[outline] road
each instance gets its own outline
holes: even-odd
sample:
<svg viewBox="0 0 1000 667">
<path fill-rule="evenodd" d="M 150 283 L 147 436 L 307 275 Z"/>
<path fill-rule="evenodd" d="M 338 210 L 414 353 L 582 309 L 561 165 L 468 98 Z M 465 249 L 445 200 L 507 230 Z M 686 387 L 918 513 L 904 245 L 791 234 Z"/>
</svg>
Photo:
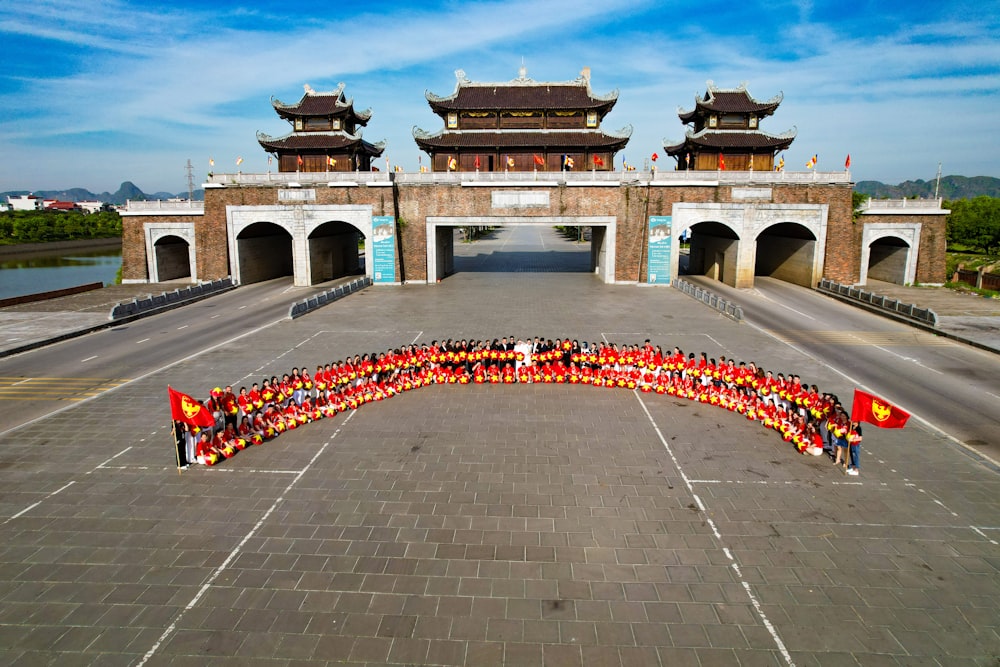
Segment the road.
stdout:
<svg viewBox="0 0 1000 667">
<path fill-rule="evenodd" d="M 311 287 L 292 287 L 291 277 L 250 285 L 174 310 L 0 360 L 0 435 L 58 410 L 100 394 L 202 351 L 286 318 L 290 304 L 329 288 L 329 284 Z"/>
<path fill-rule="evenodd" d="M 996 462 L 1000 457 L 1000 356 L 911 327 L 849 305 L 806 288 L 768 277 L 756 277 L 754 289 L 740 290 L 701 276 L 683 276 L 688 280 L 742 306 L 746 323 L 759 328 L 775 338 L 808 353 L 859 386 L 892 402 L 926 423 Z"/>
</svg>

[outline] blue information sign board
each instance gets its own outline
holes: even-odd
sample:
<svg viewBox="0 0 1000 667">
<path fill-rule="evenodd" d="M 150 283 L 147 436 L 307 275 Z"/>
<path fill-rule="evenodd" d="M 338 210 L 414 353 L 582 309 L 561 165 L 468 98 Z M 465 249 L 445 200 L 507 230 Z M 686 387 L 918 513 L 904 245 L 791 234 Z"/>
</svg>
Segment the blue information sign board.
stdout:
<svg viewBox="0 0 1000 667">
<path fill-rule="evenodd" d="M 370 258 L 372 262 L 373 276 L 373 283 L 395 283 L 395 254 L 396 250 L 395 227 L 395 221 L 393 216 L 372 216 L 372 233 Z"/>
<path fill-rule="evenodd" d="M 649 216 L 648 261 L 647 282 L 650 284 L 669 285 L 671 276 L 672 216 Z"/>
</svg>

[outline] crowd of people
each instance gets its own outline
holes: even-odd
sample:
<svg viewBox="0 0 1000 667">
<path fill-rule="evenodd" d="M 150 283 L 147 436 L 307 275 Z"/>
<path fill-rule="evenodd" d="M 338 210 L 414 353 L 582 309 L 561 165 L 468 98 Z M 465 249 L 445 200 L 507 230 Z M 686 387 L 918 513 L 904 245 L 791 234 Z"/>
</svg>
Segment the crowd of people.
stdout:
<svg viewBox="0 0 1000 667">
<path fill-rule="evenodd" d="M 802 382 L 798 375 L 774 373 L 749 362 L 684 352 L 676 346 L 668 352 L 646 340 L 643 344 L 584 343 L 568 339 L 517 339 L 508 337 L 498 340 L 444 340 L 357 356 L 317 366 L 311 375 L 307 368 L 293 368 L 290 373 L 261 380 L 234 393 L 232 386 L 214 388 L 204 405 L 215 417 L 215 427 L 200 429 L 178 422 L 178 463 L 183 466 L 195 463 L 215 465 L 249 446 L 262 444 L 291 429 L 431 384 L 571 384 L 624 389 L 688 399 L 738 413 L 773 430 L 802 454 L 828 455 L 849 474 L 859 475 L 860 423 L 852 422 L 836 396 Z"/>
</svg>

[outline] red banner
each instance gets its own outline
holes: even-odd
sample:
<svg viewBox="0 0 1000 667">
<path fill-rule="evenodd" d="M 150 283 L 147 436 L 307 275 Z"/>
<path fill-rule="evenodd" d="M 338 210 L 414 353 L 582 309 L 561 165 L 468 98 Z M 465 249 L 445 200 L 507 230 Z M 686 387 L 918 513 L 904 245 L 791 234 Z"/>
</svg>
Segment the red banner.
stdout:
<svg viewBox="0 0 1000 667">
<path fill-rule="evenodd" d="M 855 389 L 852 407 L 852 421 L 866 422 L 881 428 L 903 428 L 911 414 L 874 395 Z"/>
<path fill-rule="evenodd" d="M 168 386 L 172 420 L 199 427 L 212 427 L 215 423 L 212 413 L 196 400 L 185 394 L 174 390 Z"/>
</svg>

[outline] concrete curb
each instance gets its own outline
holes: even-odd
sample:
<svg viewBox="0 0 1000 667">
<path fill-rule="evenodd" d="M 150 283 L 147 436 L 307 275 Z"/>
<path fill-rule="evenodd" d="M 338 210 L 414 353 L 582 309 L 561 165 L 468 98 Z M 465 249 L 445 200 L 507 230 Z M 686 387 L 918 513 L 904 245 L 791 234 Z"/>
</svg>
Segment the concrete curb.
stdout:
<svg viewBox="0 0 1000 667">
<path fill-rule="evenodd" d="M 742 322 L 743 318 L 743 312 L 742 307 L 732 303 L 705 289 L 687 282 L 682 279 L 677 279 L 672 282 L 674 287 L 695 299 L 700 301 L 712 308 L 738 322 Z"/>
<path fill-rule="evenodd" d="M 288 319 L 295 319 L 355 292 L 363 289 L 373 284 L 372 278 L 367 276 L 333 288 L 315 296 L 292 304 L 289 309 Z"/>
</svg>

